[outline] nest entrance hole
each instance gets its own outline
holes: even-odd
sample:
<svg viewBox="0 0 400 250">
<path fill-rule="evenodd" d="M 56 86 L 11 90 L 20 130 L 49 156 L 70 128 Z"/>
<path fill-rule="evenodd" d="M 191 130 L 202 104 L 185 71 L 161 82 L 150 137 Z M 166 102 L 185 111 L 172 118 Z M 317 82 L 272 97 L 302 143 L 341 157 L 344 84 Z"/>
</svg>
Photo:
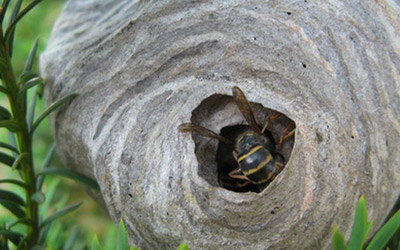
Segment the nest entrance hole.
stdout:
<svg viewBox="0 0 400 250">
<path fill-rule="evenodd" d="M 236 192 L 261 192 L 267 185 L 262 186 L 251 184 L 241 187 L 244 181 L 238 179 L 234 179 L 229 176 L 230 172 L 239 167 L 232 153 L 234 148 L 234 144 L 229 144 L 194 133 L 192 134 L 195 145 L 195 152 L 198 162 L 198 175 L 214 186 L 218 186 Z M 235 142 L 239 135 L 250 129 L 245 119 L 238 109 L 233 97 L 226 95 L 214 94 L 203 100 L 197 108 L 193 110 L 191 120 L 193 124 L 199 125 L 211 130 L 219 134 L 233 142 Z M 272 135 L 275 141 L 278 142 L 283 130 L 291 124 L 295 128 L 294 122 L 283 114 L 279 118 L 271 122 L 268 127 L 268 130 Z M 259 103 L 250 102 L 256 120 L 261 128 L 269 116 L 277 114 L 277 111 L 265 107 Z M 283 142 L 280 148 L 276 149 L 275 156 L 280 155 L 273 159 L 287 164 L 294 144 L 294 135 Z"/>
</svg>

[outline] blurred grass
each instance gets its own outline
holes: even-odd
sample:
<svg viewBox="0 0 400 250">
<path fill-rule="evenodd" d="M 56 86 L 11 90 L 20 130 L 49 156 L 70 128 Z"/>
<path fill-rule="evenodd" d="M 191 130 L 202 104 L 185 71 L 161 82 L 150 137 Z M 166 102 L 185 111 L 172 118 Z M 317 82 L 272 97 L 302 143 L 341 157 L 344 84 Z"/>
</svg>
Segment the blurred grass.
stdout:
<svg viewBox="0 0 400 250">
<path fill-rule="evenodd" d="M 91 242 L 94 234 L 97 234 L 100 242 L 104 244 L 102 238 L 114 233 L 115 228 L 105 211 L 86 194 L 82 188 L 76 182 L 50 175 L 45 178 L 44 189 L 45 195 L 53 192 L 53 200 L 47 212 L 54 212 L 61 203 L 66 204 L 70 204 L 83 201 L 82 206 L 75 212 L 59 220 L 53 224 L 48 241 L 48 249 L 58 249 L 58 244 L 63 243 L 73 232 L 77 228 L 79 228 L 79 233 L 76 241 L 82 246 Z M 64 4 L 64 0 L 48 0 L 42 2 L 29 13 L 17 26 L 14 43 L 13 56 L 12 60 L 16 76 L 19 75 L 23 68 L 30 49 L 35 39 L 39 37 L 39 45 L 38 54 L 43 51 L 49 38 L 52 27 Z M 33 142 L 34 162 L 36 168 L 41 165 L 47 152 L 51 146 L 53 140 L 48 121 L 44 121 L 36 131 Z M 8 166 L 0 165 L 0 174 L 1 178 L 7 178 L 18 177 L 16 173 L 10 171 Z M 10 221 L 8 212 L 0 207 L 0 222 L 6 221 Z M 44 107 L 44 101 L 37 101 L 35 115 L 40 114 Z M 4 129 L 0 129 L 0 141 L 8 141 L 7 131 Z M 0 104 L 8 108 L 8 100 L 4 95 L 0 95 Z M 61 166 L 60 161 L 55 157 L 52 162 L 51 166 Z M 38 72 L 38 56 L 34 65 L 34 72 Z M 2 185 L 1 188 L 8 188 L 11 186 Z M 74 249 L 79 249 L 78 245 L 74 245 Z M 25 5 L 31 1 L 23 1 Z M 11 1 L 12 6 L 16 1 Z"/>
</svg>

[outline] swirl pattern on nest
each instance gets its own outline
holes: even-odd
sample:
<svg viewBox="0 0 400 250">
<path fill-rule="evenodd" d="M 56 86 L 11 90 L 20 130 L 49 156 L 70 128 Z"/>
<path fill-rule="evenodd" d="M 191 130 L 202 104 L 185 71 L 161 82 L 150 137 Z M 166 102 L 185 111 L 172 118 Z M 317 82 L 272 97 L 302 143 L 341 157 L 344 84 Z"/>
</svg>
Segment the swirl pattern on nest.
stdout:
<svg viewBox="0 0 400 250">
<path fill-rule="evenodd" d="M 47 49 L 41 58 L 41 70 L 47 81 L 46 95 L 49 102 L 73 91 L 80 94 L 69 107 L 58 112 L 51 121 L 62 158 L 67 166 L 93 177 L 99 182 L 107 209 L 114 220 L 125 219 L 132 242 L 142 249 L 174 248 L 184 240 L 192 249 L 239 249 L 251 246 L 255 249 L 297 249 L 326 248 L 330 243 L 330 230 L 333 223 L 349 232 L 355 203 L 361 194 L 366 194 L 371 218 L 375 218 L 374 229 L 382 222 L 400 190 L 399 154 L 400 148 L 400 110 L 399 85 L 400 59 L 398 5 L 388 1 L 367 1 L 355 4 L 351 1 L 326 1 L 317 4 L 309 1 L 147 1 L 85 1 L 71 0 L 67 4 L 54 29 Z M 177 133 L 177 125 L 193 120 L 192 113 L 205 99 L 216 94 L 230 96 L 231 86 L 240 86 L 250 101 L 283 113 L 296 122 L 297 128 L 295 145 L 288 164 L 280 175 L 261 193 L 234 193 L 212 184 L 215 166 L 210 165 L 210 179 L 200 168 L 195 152 L 195 145 L 190 135 Z M 229 105 L 222 106 L 216 103 L 205 107 L 195 118 L 205 126 L 215 131 L 229 125 L 244 123 L 243 117 Z M 262 112 L 256 112 L 258 121 L 266 117 Z"/>
</svg>

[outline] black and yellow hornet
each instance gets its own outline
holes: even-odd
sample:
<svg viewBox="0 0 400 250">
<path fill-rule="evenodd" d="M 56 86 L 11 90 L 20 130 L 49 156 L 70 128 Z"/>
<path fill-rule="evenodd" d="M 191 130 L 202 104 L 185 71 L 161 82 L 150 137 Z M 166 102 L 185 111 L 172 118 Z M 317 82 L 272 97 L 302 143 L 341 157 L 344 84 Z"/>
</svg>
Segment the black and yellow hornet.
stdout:
<svg viewBox="0 0 400 250">
<path fill-rule="evenodd" d="M 221 142 L 234 145 L 233 156 L 237 162 L 239 167 L 229 173 L 230 178 L 245 180 L 244 184 L 237 184 L 243 187 L 250 183 L 262 186 L 272 181 L 283 168 L 284 164 L 276 160 L 277 157 L 283 158 L 280 154 L 276 152 L 276 144 L 271 132 L 267 129 L 270 122 L 280 117 L 282 114 L 278 113 L 268 117 L 262 130 L 257 123 L 252 110 L 248 101 L 244 94 L 239 87 L 233 87 L 232 91 L 234 99 L 240 111 L 249 125 L 249 129 L 244 132 L 237 137 L 234 142 L 204 127 L 190 123 L 183 123 L 177 128 L 181 132 L 195 132 L 201 135 L 221 141 Z M 291 124 L 289 124 L 282 132 L 277 146 L 280 147 L 284 140 L 294 135 L 295 129 L 290 130 Z"/>
</svg>

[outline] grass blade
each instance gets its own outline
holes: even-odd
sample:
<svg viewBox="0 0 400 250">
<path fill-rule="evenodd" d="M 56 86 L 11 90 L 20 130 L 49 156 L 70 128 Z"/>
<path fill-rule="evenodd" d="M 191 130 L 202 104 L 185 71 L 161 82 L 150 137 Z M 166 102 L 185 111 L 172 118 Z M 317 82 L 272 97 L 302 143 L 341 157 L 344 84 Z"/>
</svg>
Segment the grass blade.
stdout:
<svg viewBox="0 0 400 250">
<path fill-rule="evenodd" d="M 23 237 L 23 235 L 17 232 L 16 232 L 9 230 L 1 229 L 0 232 L 0 236 L 4 236 L 3 237 L 10 240 L 13 244 L 17 246 L 19 245 L 20 241 Z"/>
<path fill-rule="evenodd" d="M 2 163 L 11 167 L 13 164 L 15 160 L 15 158 L 9 155 L 2 152 L 0 152 L 0 163 Z"/>
<path fill-rule="evenodd" d="M 43 170 L 49 167 L 51 160 L 54 155 L 56 147 L 56 143 L 54 141 L 51 147 L 47 153 L 44 160 L 43 164 L 42 169 Z M 37 179 L 37 190 L 41 190 L 41 189 L 43 185 L 44 177 L 46 175 L 39 175 Z"/>
<path fill-rule="evenodd" d="M 40 39 L 36 38 L 32 46 L 28 55 L 28 57 L 25 64 L 24 71 L 26 72 L 30 72 L 32 69 L 33 62 L 36 54 L 39 42 L 39 40 Z"/>
<path fill-rule="evenodd" d="M 366 204 L 364 196 L 363 197 L 362 195 L 357 204 L 355 214 L 352 230 L 351 235 L 349 241 L 349 249 L 354 250 L 361 250 L 364 242 L 363 241 L 367 224 L 367 213 Z"/>
<path fill-rule="evenodd" d="M 100 250 L 102 249 L 98 240 L 97 235 L 94 235 L 91 246 L 91 250 Z"/>
<path fill-rule="evenodd" d="M 64 250 L 74 250 L 73 245 L 75 242 L 79 233 L 79 228 L 77 227 L 75 227 L 72 232 L 68 238 L 65 242 L 63 249 Z"/>
<path fill-rule="evenodd" d="M 15 179 L 0 179 L 0 184 L 3 183 L 7 183 L 17 185 L 25 189 L 27 189 L 27 185 L 23 182 Z"/>
<path fill-rule="evenodd" d="M 70 94 L 60 99 L 54 103 L 49 106 L 37 119 L 33 124 L 31 128 L 31 133 L 33 133 L 35 129 L 39 126 L 40 122 L 45 118 L 52 112 L 62 105 L 66 103 L 67 101 L 71 100 L 77 96 L 77 94 Z"/>
<path fill-rule="evenodd" d="M 50 178 L 47 184 L 46 199 L 44 203 L 39 206 L 40 211 L 39 214 L 49 214 L 49 210 L 50 206 L 52 203 L 57 203 L 54 205 L 58 208 L 56 209 L 60 208 L 65 207 L 65 204 L 67 204 L 68 200 L 65 200 L 64 196 L 68 198 L 69 194 L 64 195 L 56 202 L 56 191 L 60 182 L 61 182 L 61 178 Z"/>
<path fill-rule="evenodd" d="M 397 230 L 399 229 L 400 225 L 400 210 L 399 210 L 388 220 L 376 234 L 371 241 L 366 250 L 379 250 L 384 248 L 387 243 Z"/>
<path fill-rule="evenodd" d="M 346 244 L 345 240 L 342 234 L 337 228 L 336 226 L 333 226 L 332 231 L 332 249 L 335 250 L 347 250 L 348 248 Z"/>
<path fill-rule="evenodd" d="M 49 224 L 45 226 L 40 230 L 39 243 L 40 245 L 44 245 L 46 241 L 47 236 L 50 230 L 50 225 L 52 224 Z"/>
<path fill-rule="evenodd" d="M 102 244 L 103 249 L 109 250 L 110 249 L 114 249 L 115 247 L 115 240 L 117 237 L 117 228 L 114 226 L 110 226 L 107 231 L 105 235 L 105 237 L 103 237 L 103 246 Z"/>
<path fill-rule="evenodd" d="M 10 191 L 6 190 L 0 189 L 0 199 L 10 201 L 22 206 L 26 205 L 25 204 L 24 200 L 18 195 Z"/>
<path fill-rule="evenodd" d="M 5 148 L 10 150 L 14 152 L 15 153 L 19 154 L 18 149 L 11 145 L 3 142 L 0 142 L 0 148 Z"/>
<path fill-rule="evenodd" d="M 189 250 L 188 246 L 186 245 L 188 244 L 183 243 L 181 244 L 177 247 L 177 250 Z"/>
<path fill-rule="evenodd" d="M 56 168 L 52 167 L 54 168 L 47 168 L 42 170 L 37 174 L 39 175 L 54 174 L 66 177 L 75 180 L 88 186 L 93 189 L 98 191 L 100 190 L 99 186 L 96 181 L 77 172 L 64 168 Z"/>
<path fill-rule="evenodd" d="M 40 228 L 42 228 L 49 224 L 56 219 L 57 219 L 77 209 L 82 203 L 79 203 L 72 205 L 61 210 L 55 213 L 50 216 L 45 220 L 41 223 Z"/>
<path fill-rule="evenodd" d="M 368 222 L 366 226 L 365 232 L 363 233 L 365 233 L 363 238 L 363 242 L 365 243 L 367 239 L 369 233 L 373 223 L 373 221 L 369 222 Z"/>
<path fill-rule="evenodd" d="M 26 217 L 24 210 L 17 204 L 9 201 L 8 200 L 0 199 L 0 205 L 2 205 L 4 207 L 17 217 L 19 218 L 23 218 Z"/>
<path fill-rule="evenodd" d="M 128 240 L 127 235 L 126 228 L 122 219 L 119 224 L 117 239 L 117 245 L 116 249 L 119 250 L 129 250 Z"/>
</svg>

